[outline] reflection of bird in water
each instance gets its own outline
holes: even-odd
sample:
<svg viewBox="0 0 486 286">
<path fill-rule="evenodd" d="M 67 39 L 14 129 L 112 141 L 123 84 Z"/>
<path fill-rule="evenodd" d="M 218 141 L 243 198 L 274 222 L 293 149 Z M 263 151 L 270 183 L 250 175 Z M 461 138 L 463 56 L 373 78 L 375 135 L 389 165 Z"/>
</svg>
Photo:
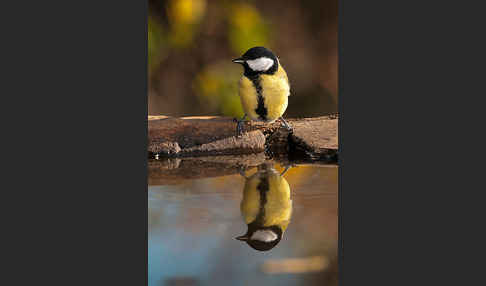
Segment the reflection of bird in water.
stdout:
<svg viewBox="0 0 486 286">
<path fill-rule="evenodd" d="M 258 171 L 254 174 L 246 179 L 244 189 L 243 199 L 241 203 L 241 212 L 248 227 L 247 234 L 235 238 L 245 242 L 253 248 L 260 251 L 266 251 L 271 249 L 279 243 L 290 221 L 292 210 L 292 202 L 290 198 L 290 190 L 289 185 L 283 176 L 287 169 L 281 174 L 276 171 L 271 164 L 263 164 L 258 167 Z"/>
</svg>

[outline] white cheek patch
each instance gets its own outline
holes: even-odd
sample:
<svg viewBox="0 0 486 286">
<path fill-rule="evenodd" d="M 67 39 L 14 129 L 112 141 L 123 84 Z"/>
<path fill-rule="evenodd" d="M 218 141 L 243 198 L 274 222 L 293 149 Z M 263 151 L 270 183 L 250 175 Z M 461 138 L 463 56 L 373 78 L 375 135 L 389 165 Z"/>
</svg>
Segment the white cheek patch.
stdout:
<svg viewBox="0 0 486 286">
<path fill-rule="evenodd" d="M 248 60 L 246 61 L 249 67 L 254 71 L 265 71 L 272 67 L 274 63 L 275 62 L 271 59 L 266 57 L 261 57 L 254 60 Z"/>
<path fill-rule="evenodd" d="M 259 230 L 255 232 L 251 237 L 252 240 L 258 240 L 264 242 L 269 242 L 273 241 L 277 239 L 277 235 L 273 232 L 269 230 Z"/>
</svg>

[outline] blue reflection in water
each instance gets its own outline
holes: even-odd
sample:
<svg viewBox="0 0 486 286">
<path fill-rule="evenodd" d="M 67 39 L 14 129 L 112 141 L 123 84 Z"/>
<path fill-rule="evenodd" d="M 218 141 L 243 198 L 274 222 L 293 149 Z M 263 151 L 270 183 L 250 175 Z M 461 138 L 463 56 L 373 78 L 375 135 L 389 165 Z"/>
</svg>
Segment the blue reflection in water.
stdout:
<svg viewBox="0 0 486 286">
<path fill-rule="evenodd" d="M 149 208 L 148 259 L 148 271 L 149 285 L 168 285 L 168 281 L 175 279 L 183 279 L 187 285 L 304 285 L 317 274 L 283 274 L 273 275 L 262 272 L 262 264 L 270 259 L 279 259 L 317 255 L 331 255 L 336 252 L 337 236 L 322 223 L 322 218 L 328 221 L 337 223 L 337 186 L 328 179 L 338 175 L 324 168 L 312 168 L 307 181 L 294 183 L 289 179 L 294 209 L 291 221 L 280 243 L 269 251 L 261 252 L 251 248 L 245 243 L 234 238 L 245 233 L 248 228 L 240 211 L 240 204 L 243 198 L 245 179 L 238 175 L 207 179 L 189 180 L 178 185 L 164 186 L 149 186 L 148 203 Z"/>
</svg>

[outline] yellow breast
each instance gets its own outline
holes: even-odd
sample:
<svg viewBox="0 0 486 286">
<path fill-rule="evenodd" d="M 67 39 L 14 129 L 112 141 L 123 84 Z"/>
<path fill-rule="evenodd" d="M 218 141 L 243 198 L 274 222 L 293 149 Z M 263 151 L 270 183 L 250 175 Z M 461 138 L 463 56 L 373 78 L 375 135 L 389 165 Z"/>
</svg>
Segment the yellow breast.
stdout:
<svg viewBox="0 0 486 286">
<path fill-rule="evenodd" d="M 281 227 L 284 232 L 289 223 L 291 215 L 292 210 L 292 206 L 290 198 L 290 189 L 288 184 L 284 177 L 280 176 L 278 173 L 269 177 L 269 183 L 270 189 L 267 195 L 267 203 L 265 207 L 264 226 L 268 226 L 277 225 L 281 226 Z"/>
<path fill-rule="evenodd" d="M 274 75 L 261 75 L 261 83 L 265 106 L 268 112 L 267 117 L 270 122 L 274 121 L 284 114 L 287 108 L 288 104 L 288 97 L 290 94 L 290 88 L 288 80 L 287 75 L 283 67 L 279 66 L 279 68 Z"/>
<path fill-rule="evenodd" d="M 267 199 L 264 208 L 263 226 L 279 225 L 284 232 L 289 223 L 292 211 L 292 203 L 290 199 L 290 189 L 288 184 L 284 177 L 277 173 L 272 173 L 267 176 L 269 189 L 266 194 Z M 256 173 L 246 181 L 244 189 L 243 199 L 241 203 L 241 211 L 247 225 L 255 220 L 258 215 L 261 208 L 260 207 L 260 191 L 256 188 L 262 179 L 261 174 Z"/>
<path fill-rule="evenodd" d="M 258 115 L 255 110 L 257 109 L 258 103 L 258 98 L 256 89 L 252 82 L 246 76 L 242 76 L 239 83 L 239 92 L 240 98 L 244 111 L 250 119 L 254 120 L 258 120 Z"/>
<path fill-rule="evenodd" d="M 267 111 L 267 122 L 273 122 L 281 116 L 283 115 L 288 105 L 288 97 L 290 93 L 290 88 L 286 72 L 281 65 L 279 67 L 276 73 L 272 75 L 268 75 L 264 74 L 260 75 L 259 83 L 261 87 L 261 94 L 264 100 L 264 106 Z M 251 120 L 260 120 L 259 116 L 256 111 L 258 104 L 258 93 L 252 81 L 245 76 L 240 79 L 239 86 L 239 94 L 244 111 Z"/>
</svg>

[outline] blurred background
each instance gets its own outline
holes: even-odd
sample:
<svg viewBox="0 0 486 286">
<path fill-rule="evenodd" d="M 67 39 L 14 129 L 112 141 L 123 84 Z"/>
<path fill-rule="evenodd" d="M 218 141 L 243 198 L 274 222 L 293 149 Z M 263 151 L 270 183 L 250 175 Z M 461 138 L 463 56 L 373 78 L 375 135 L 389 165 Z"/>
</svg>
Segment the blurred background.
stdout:
<svg viewBox="0 0 486 286">
<path fill-rule="evenodd" d="M 280 1 L 274 0 L 256 1 L 186 0 L 149 0 L 148 37 L 148 58 L 149 80 L 148 115 L 192 116 L 199 115 L 220 115 L 241 117 L 243 113 L 238 94 L 237 85 L 243 71 L 241 66 L 232 63 L 231 59 L 241 56 L 245 51 L 254 46 L 265 46 L 275 53 L 286 70 L 291 84 L 291 94 L 287 111 L 284 117 L 306 117 L 324 115 L 337 112 L 338 67 L 337 34 L 337 0 L 307 1 Z"/>
</svg>

